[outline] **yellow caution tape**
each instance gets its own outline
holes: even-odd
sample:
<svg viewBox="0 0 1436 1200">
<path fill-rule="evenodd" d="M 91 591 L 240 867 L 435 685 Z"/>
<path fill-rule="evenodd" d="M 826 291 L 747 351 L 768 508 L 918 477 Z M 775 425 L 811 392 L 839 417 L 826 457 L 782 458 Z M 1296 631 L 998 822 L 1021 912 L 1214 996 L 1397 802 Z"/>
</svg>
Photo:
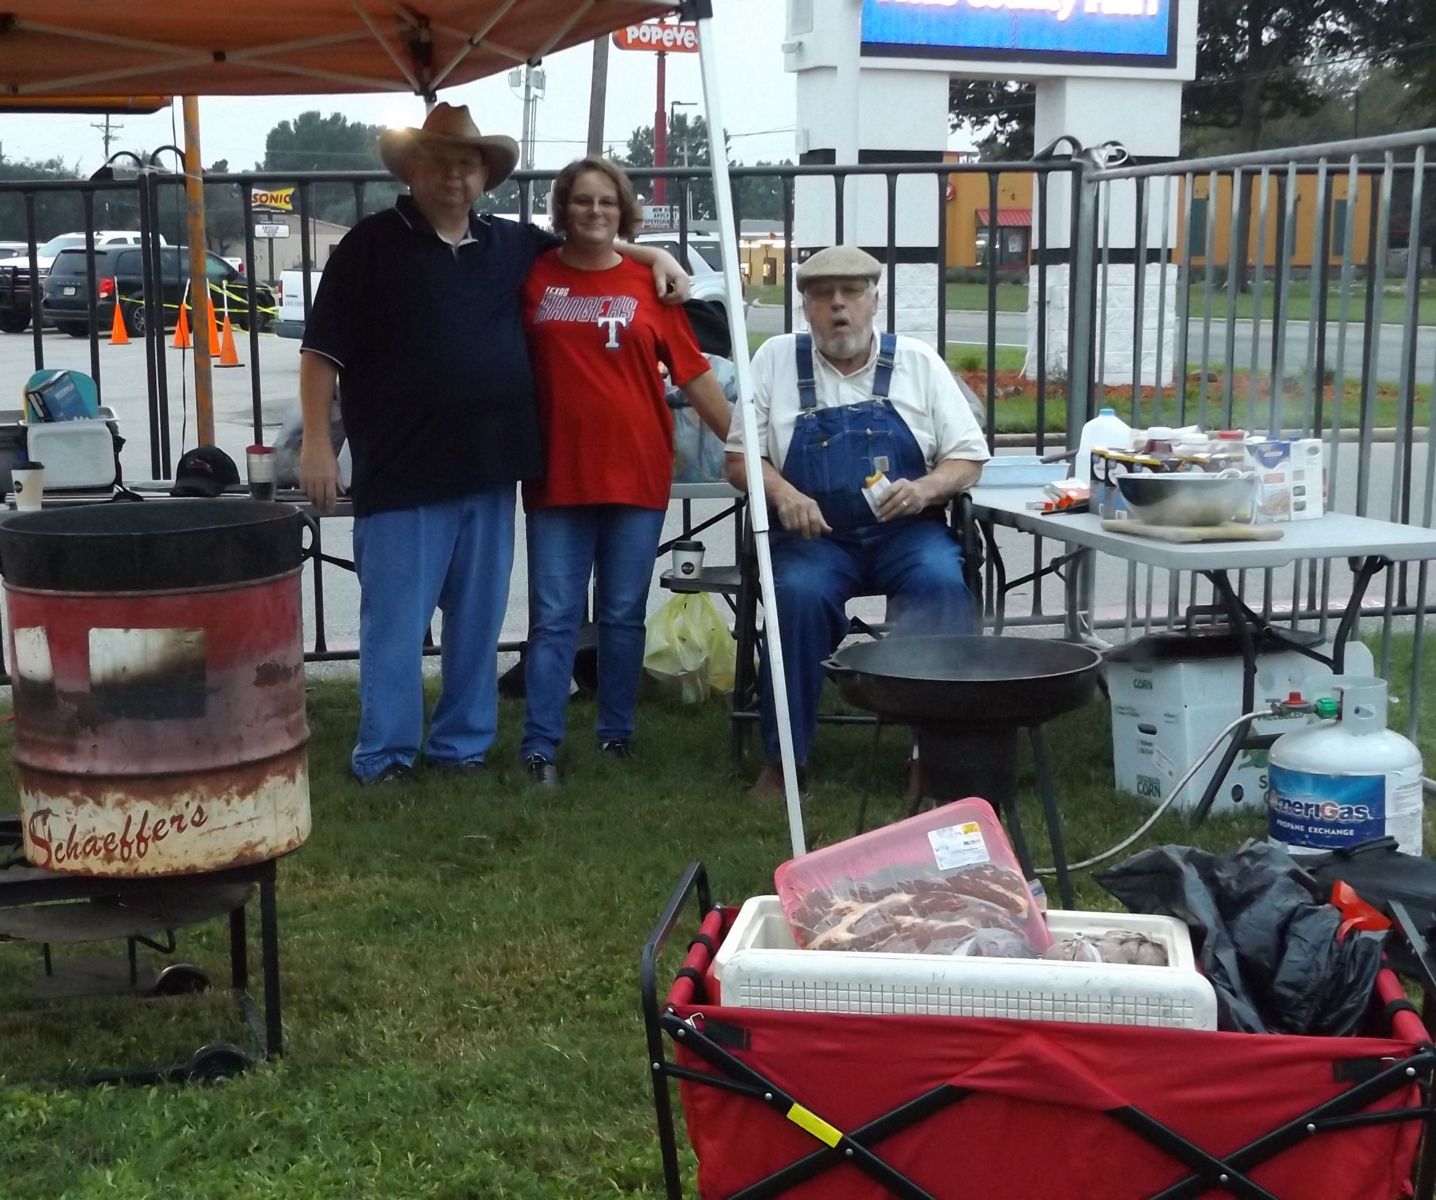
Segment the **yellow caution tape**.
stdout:
<svg viewBox="0 0 1436 1200">
<path fill-rule="evenodd" d="M 222 314 L 223 306 L 218 302 L 226 296 L 236 303 L 230 312 L 241 313 L 248 313 L 248 297 L 239 296 L 218 285 L 211 285 L 211 292 Z M 123 304 L 144 304 L 143 296 L 119 295 L 116 302 Z M 256 310 L 259 314 L 272 315 L 277 314 L 278 310 L 277 306 L 268 306 L 257 303 Z M 177 303 L 161 302 L 162 309 L 176 310 L 181 306 Z M 186 308 L 192 307 L 187 299 L 183 302 Z"/>
<path fill-rule="evenodd" d="M 842 1132 L 800 1104 L 794 1103 L 785 1115 L 789 1120 L 817 1139 L 830 1147 L 836 1147 L 844 1136 Z"/>
</svg>

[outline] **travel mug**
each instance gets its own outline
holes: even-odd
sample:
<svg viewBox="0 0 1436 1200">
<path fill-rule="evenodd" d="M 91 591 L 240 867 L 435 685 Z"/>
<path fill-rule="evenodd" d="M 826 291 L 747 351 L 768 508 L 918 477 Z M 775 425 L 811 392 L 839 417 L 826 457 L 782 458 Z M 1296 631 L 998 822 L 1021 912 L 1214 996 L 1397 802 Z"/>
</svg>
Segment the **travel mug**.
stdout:
<svg viewBox="0 0 1436 1200">
<path fill-rule="evenodd" d="M 274 499 L 275 489 L 275 455 L 274 448 L 256 444 L 248 447 L 246 453 L 249 491 L 252 499 L 267 501 Z"/>
<path fill-rule="evenodd" d="M 694 540 L 679 540 L 672 545 L 672 572 L 675 577 L 685 580 L 695 579 L 702 570 L 704 547 L 702 542 Z"/>
<path fill-rule="evenodd" d="M 35 511 L 40 509 L 42 504 L 44 465 L 38 462 L 31 462 L 27 465 L 12 467 L 11 474 L 16 509 L 20 511 Z"/>
</svg>

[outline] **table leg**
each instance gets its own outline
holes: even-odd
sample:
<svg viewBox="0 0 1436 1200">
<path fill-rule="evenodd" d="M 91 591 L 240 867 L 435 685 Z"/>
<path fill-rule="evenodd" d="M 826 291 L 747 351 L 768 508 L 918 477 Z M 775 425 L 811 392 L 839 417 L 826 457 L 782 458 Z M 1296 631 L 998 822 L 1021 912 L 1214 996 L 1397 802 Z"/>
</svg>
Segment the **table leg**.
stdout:
<svg viewBox="0 0 1436 1200">
<path fill-rule="evenodd" d="M 1251 625 L 1240 601 L 1232 587 L 1228 573 L 1224 570 L 1202 572 L 1209 580 L 1227 612 L 1236 635 L 1243 661 L 1243 680 L 1241 714 L 1250 714 L 1253 710 L 1257 669 L 1257 648 Z M 1191 826 L 1196 827 L 1204 822 L 1225 779 L 1246 741 L 1252 722 L 1248 720 L 1234 730 L 1212 775 L 1190 817 Z"/>
<path fill-rule="evenodd" d="M 1391 565 L 1390 560 L 1378 555 L 1370 555 L 1358 561 L 1352 559 L 1354 575 L 1353 590 L 1334 637 L 1332 666 L 1334 674 L 1340 674 L 1344 671 L 1345 648 L 1359 618 L 1364 595 L 1372 578 L 1382 570 Z"/>
</svg>

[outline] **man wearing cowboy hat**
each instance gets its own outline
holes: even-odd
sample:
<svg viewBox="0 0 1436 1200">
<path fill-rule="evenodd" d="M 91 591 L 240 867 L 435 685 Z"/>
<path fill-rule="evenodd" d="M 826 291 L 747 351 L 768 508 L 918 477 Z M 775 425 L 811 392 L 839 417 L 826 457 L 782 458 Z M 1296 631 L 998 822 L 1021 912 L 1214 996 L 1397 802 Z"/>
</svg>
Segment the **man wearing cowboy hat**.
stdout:
<svg viewBox="0 0 1436 1200">
<path fill-rule="evenodd" d="M 519 297 L 535 257 L 557 240 L 534 225 L 474 215 L 471 207 L 481 194 L 506 180 L 519 161 L 513 138 L 481 134 L 465 107 L 440 103 L 429 113 L 422 127 L 385 131 L 378 144 L 383 164 L 410 189 L 391 209 L 362 219 L 337 246 L 325 267 L 306 327 L 299 368 L 304 430 L 300 460 L 301 485 L 318 509 L 332 509 L 338 490 L 338 466 L 329 436 L 330 407 L 336 384 L 353 461 L 354 555 L 360 586 L 360 729 L 350 764 L 361 783 L 401 781 L 422 754 L 432 766 L 480 772 L 497 727 L 497 645 L 507 600 L 513 553 L 516 482 L 540 475 L 543 459 Z M 436 606 L 442 610 L 443 687 L 425 736 L 421 646 Z M 686 295 L 687 277 L 671 255 L 630 247 L 634 257 L 653 264 L 660 295 L 678 302 Z"/>
<path fill-rule="evenodd" d="M 795 273 L 809 332 L 773 337 L 753 356 L 753 409 L 769 505 L 779 518 L 770 540 L 795 760 L 804 769 L 816 725 L 824 662 L 847 633 L 846 602 L 855 596 L 883 592 L 898 633 L 965 633 L 972 623 L 971 598 L 963 580 L 961 551 L 942 518 L 947 501 L 975 483 L 989 454 L 981 430 L 944 362 L 919 339 L 874 333 L 881 263 L 860 248 L 839 245 L 815 253 Z M 760 716 L 766 762 L 752 793 L 757 797 L 784 794 L 771 680 L 765 655 L 760 674 Z M 746 491 L 742 422 L 735 414 L 726 447 L 729 481 Z"/>
</svg>

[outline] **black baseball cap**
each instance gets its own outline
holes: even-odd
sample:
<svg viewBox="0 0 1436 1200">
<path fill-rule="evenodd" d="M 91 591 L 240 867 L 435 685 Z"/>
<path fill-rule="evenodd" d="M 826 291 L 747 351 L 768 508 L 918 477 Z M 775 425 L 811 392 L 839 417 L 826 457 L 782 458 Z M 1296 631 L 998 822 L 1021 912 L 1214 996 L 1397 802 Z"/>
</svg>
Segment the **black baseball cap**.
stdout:
<svg viewBox="0 0 1436 1200">
<path fill-rule="evenodd" d="M 229 455 L 215 445 L 204 445 L 185 452 L 177 464 L 175 481 L 170 494 L 176 496 L 218 497 L 229 487 L 239 485 L 240 478 L 237 466 Z"/>
</svg>

